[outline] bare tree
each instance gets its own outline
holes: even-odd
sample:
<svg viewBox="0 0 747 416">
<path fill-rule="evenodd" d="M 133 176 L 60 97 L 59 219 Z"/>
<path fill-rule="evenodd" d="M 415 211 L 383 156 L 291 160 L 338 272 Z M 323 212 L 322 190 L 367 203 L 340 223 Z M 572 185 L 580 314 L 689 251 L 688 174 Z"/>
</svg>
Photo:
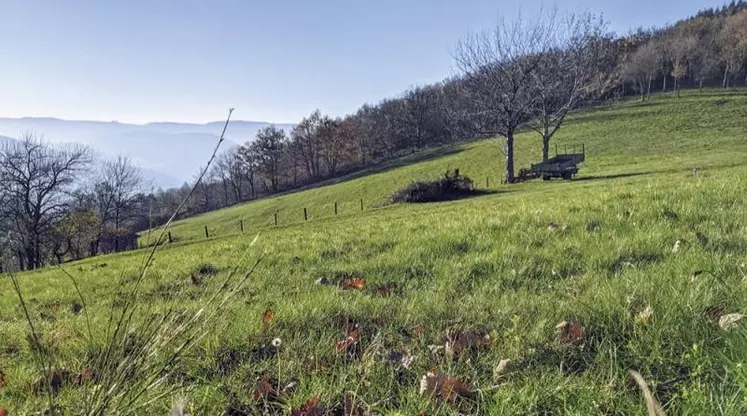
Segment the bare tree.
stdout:
<svg viewBox="0 0 747 416">
<path fill-rule="evenodd" d="M 115 252 L 120 250 L 120 234 L 124 231 L 126 223 L 134 218 L 138 213 L 136 206 L 144 190 L 145 183 L 140 168 L 135 165 L 129 157 L 120 155 L 114 159 L 103 162 L 100 169 L 100 177 L 95 186 L 95 190 L 98 212 L 101 219 L 101 228 L 98 239 L 95 244 L 95 251 L 91 255 L 97 254 L 101 238 L 106 228 L 110 234 L 113 242 Z"/>
<path fill-rule="evenodd" d="M 269 185 L 265 183 L 265 190 L 272 193 L 278 193 L 280 177 L 280 164 L 282 156 L 286 149 L 287 143 L 287 139 L 284 131 L 272 125 L 258 131 L 256 139 L 251 145 L 251 149 L 255 154 L 257 161 L 258 170 L 263 180 L 269 181 Z"/>
<path fill-rule="evenodd" d="M 437 86 L 422 86 L 415 87 L 406 92 L 403 98 L 405 106 L 405 111 L 403 115 L 406 123 L 410 131 L 410 146 L 418 148 L 440 141 L 445 129 L 441 124 L 444 120 L 439 113 L 439 98 Z"/>
<path fill-rule="evenodd" d="M 542 53 L 551 49 L 557 24 L 555 13 L 542 14 L 535 20 L 525 20 L 520 17 L 509 22 L 501 19 L 492 31 L 468 36 L 457 45 L 454 55 L 457 66 L 463 74 L 465 84 L 479 101 L 497 134 L 506 139 L 506 181 L 510 183 L 514 182 L 514 143 L 516 131 L 530 116 L 538 98 L 531 93 L 534 77 L 542 62 Z"/>
<path fill-rule="evenodd" d="M 224 152 L 219 154 L 211 167 L 208 175 L 218 182 L 221 188 L 223 196 L 223 205 L 225 206 L 230 205 L 232 199 L 230 189 L 230 167 L 232 156 L 232 152 Z"/>
<path fill-rule="evenodd" d="M 690 72 L 690 68 L 698 45 L 698 39 L 693 35 L 687 34 L 684 30 L 680 29 L 672 34 L 670 45 L 670 55 L 672 58 L 672 70 L 671 74 L 674 80 L 674 89 L 676 97 L 680 97 L 681 80 Z"/>
<path fill-rule="evenodd" d="M 244 191 L 247 175 L 244 164 L 240 155 L 241 147 L 228 150 L 220 154 L 217 158 L 213 166 L 213 175 L 221 182 L 221 186 L 226 204 L 238 203 L 244 201 Z"/>
<path fill-rule="evenodd" d="M 333 119 L 328 116 L 324 116 L 318 132 L 321 156 L 329 176 L 333 176 L 337 174 L 338 170 L 351 146 L 352 139 L 348 124 L 343 124 L 342 119 Z"/>
<path fill-rule="evenodd" d="M 321 179 L 321 161 L 322 153 L 319 133 L 322 123 L 322 116 L 320 111 L 316 110 L 310 116 L 303 119 L 294 128 L 291 133 L 292 141 L 296 143 L 296 149 L 307 172 L 309 179 L 313 181 Z"/>
<path fill-rule="evenodd" d="M 723 87 L 730 87 L 730 76 L 736 76 L 742 69 L 747 59 L 747 9 L 726 18 L 724 25 L 719 35 L 720 51 L 720 56 L 724 66 L 724 70 Z"/>
<path fill-rule="evenodd" d="M 237 156 L 236 164 L 233 165 L 232 174 L 235 174 L 242 178 L 238 183 L 246 183 L 249 188 L 249 199 L 254 199 L 257 197 L 255 183 L 258 163 L 256 154 L 251 147 L 251 143 L 246 143 L 237 150 Z"/>
<path fill-rule="evenodd" d="M 65 213 L 68 203 L 68 197 L 78 178 L 88 167 L 92 159 L 88 148 L 80 146 L 69 146 L 62 148 L 53 148 L 33 134 L 26 134 L 21 141 L 6 144 L 0 152 L 0 217 L 6 218 L 10 224 L 11 237 L 17 250 L 22 269 L 36 269 L 45 263 L 43 247 L 56 221 Z"/>
<path fill-rule="evenodd" d="M 592 101 L 606 92 L 608 83 L 612 82 L 612 78 L 606 72 L 609 68 L 603 68 L 598 64 L 604 61 L 611 49 L 610 39 L 612 35 L 607 32 L 607 25 L 603 20 L 591 14 L 586 13 L 581 15 L 570 15 L 557 26 L 555 40 L 552 49 L 541 54 L 542 61 L 534 76 L 533 95 L 537 97 L 533 118 L 529 125 L 542 137 L 542 152 L 543 160 L 548 160 L 550 140 L 560 128 L 569 112 L 578 107 L 586 100 Z"/>
<path fill-rule="evenodd" d="M 660 62 L 660 56 L 655 46 L 649 42 L 639 47 L 632 55 L 625 68 L 624 73 L 626 78 L 634 83 L 635 88 L 641 95 L 641 101 L 645 101 L 646 98 L 650 96 L 652 82 L 661 67 Z"/>
<path fill-rule="evenodd" d="M 649 42 L 652 46 L 653 50 L 657 55 L 656 61 L 659 66 L 657 74 L 662 77 L 662 92 L 666 92 L 668 83 L 668 78 L 672 71 L 673 60 L 674 58 L 672 48 L 675 41 L 670 32 L 664 32 L 664 33 L 653 39 Z"/>
</svg>

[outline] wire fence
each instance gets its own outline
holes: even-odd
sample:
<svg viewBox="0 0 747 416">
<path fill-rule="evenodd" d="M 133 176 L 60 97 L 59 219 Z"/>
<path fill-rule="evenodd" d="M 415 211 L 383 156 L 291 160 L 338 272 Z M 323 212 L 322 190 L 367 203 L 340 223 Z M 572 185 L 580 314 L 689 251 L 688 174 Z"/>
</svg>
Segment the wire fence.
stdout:
<svg viewBox="0 0 747 416">
<path fill-rule="evenodd" d="M 294 214 L 284 217 L 279 210 L 274 212 L 272 216 L 268 219 L 267 225 L 260 227 L 263 229 L 290 225 L 302 223 L 317 219 L 329 218 L 352 212 L 350 210 L 344 211 L 342 209 L 343 205 L 339 201 L 335 201 L 328 205 L 329 210 L 324 209 L 320 215 L 313 216 L 309 207 L 304 207 Z M 246 228 L 243 217 L 236 222 L 236 232 L 218 234 L 215 229 L 211 230 L 208 225 L 203 225 L 203 233 L 205 239 L 223 236 L 235 235 L 244 233 Z M 182 239 L 177 235 L 173 234 L 169 230 L 164 239 L 156 244 L 174 243 L 181 241 L 194 241 L 199 240 L 196 238 L 188 238 Z M 364 204 L 364 199 L 360 198 L 354 212 L 360 212 L 379 206 L 377 205 L 368 205 Z M 484 187 L 478 189 L 491 189 L 491 179 L 488 175 L 484 180 Z M 148 242 L 144 244 L 138 241 L 138 248 L 152 247 L 157 242 Z M 502 182 L 501 181 L 492 181 L 493 184 Z M 293 218 L 288 221 L 282 221 L 284 219 Z M 223 226 L 222 231 L 227 229 Z M 320 210 L 316 210 L 318 215 Z M 299 220 L 302 216 L 303 220 Z"/>
</svg>

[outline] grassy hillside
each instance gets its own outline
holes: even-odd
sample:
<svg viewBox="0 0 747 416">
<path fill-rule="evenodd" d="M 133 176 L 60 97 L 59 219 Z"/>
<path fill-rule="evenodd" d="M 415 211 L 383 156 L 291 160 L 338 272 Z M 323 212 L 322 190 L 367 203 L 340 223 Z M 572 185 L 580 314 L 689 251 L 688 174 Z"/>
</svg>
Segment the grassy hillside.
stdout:
<svg viewBox="0 0 747 416">
<path fill-rule="evenodd" d="M 648 174 L 700 168 L 741 164 L 742 151 L 747 150 L 747 125 L 743 122 L 747 117 L 747 98 L 741 89 L 728 93 L 713 90 L 705 93 L 690 92 L 677 101 L 668 96 L 659 96 L 644 104 L 631 101 L 609 108 L 601 108 L 572 116 L 554 140 L 559 145 L 584 142 L 588 153 L 587 162 L 582 166 L 581 178 L 626 174 Z M 208 226 L 210 235 L 222 236 L 239 232 L 239 222 L 243 219 L 247 230 L 256 231 L 273 225 L 276 210 L 280 225 L 303 223 L 303 208 L 306 207 L 310 220 L 333 216 L 335 200 L 340 215 L 360 215 L 360 198 L 366 209 L 379 208 L 393 191 L 415 179 L 429 178 L 440 175 L 448 168 L 458 168 L 484 189 L 488 181 L 492 190 L 497 190 L 504 175 L 504 157 L 496 140 L 486 140 L 426 151 L 378 168 L 379 172 L 329 186 L 224 209 L 177 222 L 172 229 L 173 237 L 183 241 L 204 237 L 204 225 Z M 527 132 L 517 137 L 517 167 L 527 167 L 541 159 L 539 135 Z M 532 183 L 512 187 L 511 191 L 544 189 L 545 185 Z"/>
<path fill-rule="evenodd" d="M 675 100 L 661 96 L 644 105 L 633 102 L 576 115 L 558 135 L 558 142 L 586 142 L 589 157 L 577 181 L 495 186 L 493 194 L 447 203 L 389 207 L 356 211 L 361 196 L 373 207 L 408 180 L 436 175 L 452 166 L 478 179 L 501 172 L 496 145 L 485 140 L 446 150 L 447 156 L 423 155 L 424 160 L 343 183 L 223 210 L 180 222 L 173 232 L 186 242 L 162 247 L 139 299 L 147 312 L 195 310 L 244 254 L 255 257 L 263 250 L 269 253 L 240 296 L 206 339 L 180 365 L 179 380 L 191 387 L 185 393 L 197 414 L 220 414 L 230 408 L 259 413 L 254 394 L 262 377 L 298 378 L 298 390 L 281 405 L 286 413 L 318 394 L 322 404 L 331 408 L 349 398 L 362 410 L 384 414 L 646 414 L 641 393 L 628 382 L 627 370 L 638 369 L 669 414 L 745 414 L 747 407 L 745 368 L 734 365 L 747 359 L 747 343 L 743 329 L 725 330 L 717 324 L 722 315 L 747 311 L 747 99 L 743 90 L 726 94 L 716 91 Z M 85 320 L 70 310 L 77 297 L 66 276 L 53 268 L 19 276 L 37 326 L 57 353 L 57 364 L 74 369 L 86 368 Z M 0 364 L 7 386 L 0 389 L 0 404 L 21 415 L 40 408 L 43 398 L 33 395 L 34 369 L 21 310 L 6 277 L 0 283 Z M 66 266 L 79 278 L 95 331 L 104 331 L 108 297 L 121 292 L 116 280 L 132 281 L 143 261 L 143 251 L 91 259 Z M 472 394 L 455 402 L 418 394 L 420 378 L 433 368 L 468 385 Z M 313 219 L 276 228 L 267 227 L 275 208 L 290 216 L 308 205 Z M 538 158 L 538 139 L 526 134 L 519 141 L 520 166 Z M 454 354 L 445 353 L 446 333 L 489 334 L 490 341 L 458 341 Z M 323 277 L 331 281 L 364 277 L 366 285 L 359 291 L 314 283 Z M 197 267 L 207 262 L 219 271 L 198 287 L 191 281 Z M 346 338 L 345 324 L 359 324 L 357 344 L 352 349 L 335 347 Z M 61 402 L 71 410 L 78 401 L 80 388 L 70 386 L 61 392 Z M 321 209 L 336 200 L 345 203 L 337 219 Z M 202 225 L 207 224 L 223 237 L 203 240 Z M 170 399 L 153 404 L 152 413 L 165 415 Z M 249 230 L 241 236 L 232 225 L 243 217 Z M 253 229 L 262 229 L 258 247 L 249 248 Z M 574 322 L 573 329 L 557 334 L 560 321 Z M 264 328 L 263 311 L 274 310 L 274 319 Z M 276 337 L 283 343 L 269 352 L 265 346 Z"/>
</svg>

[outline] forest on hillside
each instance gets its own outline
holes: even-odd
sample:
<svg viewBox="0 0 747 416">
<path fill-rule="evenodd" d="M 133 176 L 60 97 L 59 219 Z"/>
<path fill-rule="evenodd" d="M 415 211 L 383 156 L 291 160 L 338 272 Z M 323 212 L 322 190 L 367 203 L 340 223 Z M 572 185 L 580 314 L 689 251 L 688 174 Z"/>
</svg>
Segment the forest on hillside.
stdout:
<svg viewBox="0 0 747 416">
<path fill-rule="evenodd" d="M 747 84 L 747 1 L 737 1 L 718 9 L 708 9 L 665 28 L 641 29 L 622 36 L 610 32 L 602 19 L 591 14 L 565 15 L 553 12 L 532 18 L 498 23 L 492 31 L 470 35 L 458 42 L 453 55 L 461 74 L 435 84 L 416 86 L 398 96 L 361 106 L 355 113 L 335 118 L 315 110 L 288 132 L 271 126 L 260 131 L 255 140 L 233 149 L 223 149 L 201 182 L 194 180 L 177 189 L 152 191 L 138 168 L 126 156 L 104 161 L 82 146 L 53 147 L 32 135 L 2 144 L 0 151 L 0 271 L 29 269 L 132 248 L 138 243 L 136 233 L 164 223 L 191 191 L 195 194 L 177 215 L 184 217 L 318 184 L 432 146 L 496 135 L 504 138 L 506 161 L 505 182 L 513 182 L 513 134 L 520 128 L 534 129 L 547 158 L 550 142 L 571 110 L 633 95 L 644 101 L 655 91 L 668 92 L 676 100 L 681 88 L 730 87 Z"/>
</svg>

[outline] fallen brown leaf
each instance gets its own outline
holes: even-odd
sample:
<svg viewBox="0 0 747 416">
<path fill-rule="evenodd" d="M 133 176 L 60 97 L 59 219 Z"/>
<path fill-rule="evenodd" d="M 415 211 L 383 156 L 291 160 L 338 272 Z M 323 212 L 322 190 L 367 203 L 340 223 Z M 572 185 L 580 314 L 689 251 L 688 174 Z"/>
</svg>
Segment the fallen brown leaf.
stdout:
<svg viewBox="0 0 747 416">
<path fill-rule="evenodd" d="M 292 416 L 324 416 L 324 409 L 319 406 L 320 399 L 317 394 L 314 397 L 303 404 L 297 409 L 293 410 L 291 413 Z"/>
<path fill-rule="evenodd" d="M 472 394 L 469 386 L 465 383 L 453 377 L 445 378 L 440 387 L 440 393 L 444 400 L 451 402 L 455 402 L 459 398 L 469 398 Z"/>
<path fill-rule="evenodd" d="M 295 392 L 298 386 L 298 379 L 295 377 L 290 380 L 284 387 L 280 388 L 281 385 L 275 377 L 264 376 L 258 383 L 257 388 L 253 395 L 255 401 L 267 403 L 282 403 Z"/>
<path fill-rule="evenodd" d="M 272 310 L 268 308 L 263 314 L 262 322 L 263 322 L 264 327 L 268 327 L 273 318 L 274 314 Z"/>
<path fill-rule="evenodd" d="M 343 281 L 342 286 L 343 289 L 352 289 L 359 290 L 363 288 L 365 284 L 365 279 L 363 278 L 354 278 L 352 279 L 347 279 Z"/>
<path fill-rule="evenodd" d="M 585 335 L 585 328 L 581 324 L 581 323 L 575 320 L 571 320 L 570 322 L 566 321 L 563 321 L 556 325 L 557 336 L 559 341 L 566 343 L 573 343 L 577 344 L 583 342 Z"/>
<path fill-rule="evenodd" d="M 448 354 L 457 357 L 463 353 L 480 349 L 490 348 L 492 344 L 489 336 L 485 331 L 465 332 L 454 330 L 448 330 L 446 334 L 446 340 L 445 349 Z"/>
<path fill-rule="evenodd" d="M 2 407 L 0 407 L 0 416 L 8 416 L 9 413 L 8 413 L 7 409 L 6 409 Z"/>
<path fill-rule="evenodd" d="M 346 332 L 346 338 L 336 343 L 335 347 L 339 351 L 345 351 L 347 358 L 352 359 L 359 357 L 360 350 L 358 342 L 360 334 L 356 326 L 352 329 Z"/>
<path fill-rule="evenodd" d="M 255 401 L 275 401 L 277 398 L 277 391 L 275 386 L 273 382 L 266 376 L 259 381 L 257 388 L 254 393 L 253 397 Z"/>
<path fill-rule="evenodd" d="M 442 398 L 445 400 L 453 403 L 459 398 L 466 398 L 471 397 L 472 393 L 468 385 L 455 377 L 447 377 L 444 373 L 435 371 L 429 371 L 426 375 L 421 378 L 419 393 L 422 395 L 434 395 Z"/>
</svg>

